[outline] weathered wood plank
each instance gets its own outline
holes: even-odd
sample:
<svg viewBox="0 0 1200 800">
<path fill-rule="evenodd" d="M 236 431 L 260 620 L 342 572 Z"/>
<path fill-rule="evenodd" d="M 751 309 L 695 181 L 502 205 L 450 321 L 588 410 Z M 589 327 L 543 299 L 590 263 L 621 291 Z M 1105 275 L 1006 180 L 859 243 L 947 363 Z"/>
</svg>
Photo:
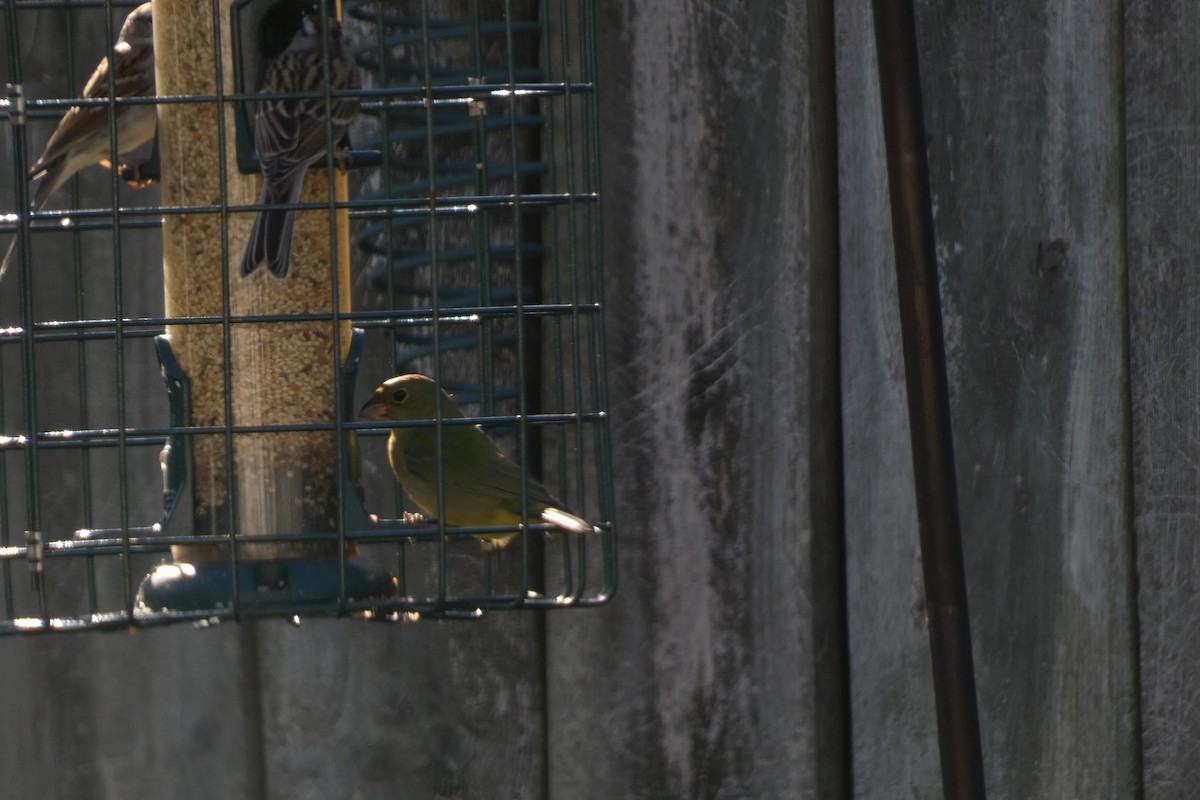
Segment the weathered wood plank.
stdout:
<svg viewBox="0 0 1200 800">
<path fill-rule="evenodd" d="M 400 796 L 438 800 L 475 797 L 536 798 L 544 796 L 544 753 L 542 652 L 532 613 L 497 613 L 480 622 L 423 622 L 409 626 L 307 620 L 297 629 L 277 621 L 259 625 L 256 655 L 259 673 L 266 798 L 382 798 Z"/>
<path fill-rule="evenodd" d="M 919 34 L 953 403 L 959 481 L 988 785 L 995 797 L 1133 796 L 1137 787 L 1136 683 L 1128 497 L 1128 439 L 1125 379 L 1120 17 L 1116 3 L 1080 8 L 1031 3 L 968 8 L 939 3 L 921 8 Z M 843 325 L 846 366 L 847 489 L 856 793 L 865 797 L 936 795 L 939 779 L 922 629 L 912 505 L 899 488 L 908 483 L 896 320 L 892 304 L 890 241 L 878 235 L 885 207 L 874 70 L 868 9 L 839 7 L 842 226 L 845 321 L 884 315 L 883 325 Z M 872 137 L 855 147 L 853 136 Z"/>
<path fill-rule="evenodd" d="M 5 723 L 0 730 L 0 764 L 6 798 L 35 798 L 161 796 L 165 791 L 173 797 L 201 799 L 217 794 L 232 798 L 260 797 L 257 704 L 253 690 L 255 681 L 243 659 L 246 631 L 233 625 L 200 634 L 187 625 L 126 635 L 97 633 L 5 640 L 0 647 L 0 670 L 6 687 L 0 706 Z"/>
<path fill-rule="evenodd" d="M 938 761 L 928 643 L 923 622 L 921 577 L 894 263 L 870 3 L 839 4 L 837 11 L 837 51 L 840 267 L 842 319 L 842 400 L 846 518 L 847 597 L 849 624 L 855 796 L 865 798 L 895 797 L 898 789 L 909 796 L 936 796 Z"/>
<path fill-rule="evenodd" d="M 1200 779 L 1200 762 L 1194 756 L 1200 731 L 1200 642 L 1195 633 L 1200 611 L 1200 544 L 1194 531 L 1200 511 L 1200 462 L 1196 455 L 1196 410 L 1200 402 L 1200 364 L 1195 357 L 1200 330 L 1195 309 L 1200 301 L 1200 279 L 1194 267 L 1200 250 L 1196 240 L 1196 188 L 1200 173 L 1196 156 L 1200 148 L 1200 100 L 1194 91 L 1200 28 L 1200 10 L 1190 4 L 1141 1 L 1128 4 L 1125 19 L 1129 303 L 1133 422 L 1134 509 L 1139 583 L 1141 694 L 1146 798 L 1171 798 L 1189 794 Z"/>
<path fill-rule="evenodd" d="M 585 615 L 551 615 L 548 622 L 550 788 L 552 797 L 699 798 L 845 796 L 846 783 L 839 630 L 837 380 L 832 117 L 831 4 L 796 1 L 763 8 L 641 3 L 601 6 L 601 70 L 609 344 L 622 588 L 613 606 Z"/>
</svg>

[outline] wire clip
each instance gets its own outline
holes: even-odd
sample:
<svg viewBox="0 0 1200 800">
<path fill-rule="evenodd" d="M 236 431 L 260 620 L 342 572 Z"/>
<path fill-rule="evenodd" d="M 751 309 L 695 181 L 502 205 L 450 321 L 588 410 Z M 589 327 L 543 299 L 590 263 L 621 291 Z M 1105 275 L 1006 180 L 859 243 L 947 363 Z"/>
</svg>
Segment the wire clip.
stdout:
<svg viewBox="0 0 1200 800">
<path fill-rule="evenodd" d="M 39 584 L 44 574 L 44 543 L 41 531 L 25 531 L 26 547 L 26 556 L 29 566 L 31 577 L 35 590 Z"/>
<path fill-rule="evenodd" d="M 25 126 L 25 117 L 26 107 L 22 84 L 18 83 L 6 83 L 7 99 L 0 101 L 7 112 L 10 124 L 14 126 Z"/>
<path fill-rule="evenodd" d="M 478 98 L 474 98 L 468 101 L 468 115 L 472 117 L 487 116 L 487 109 L 484 100 Z M 484 84 L 484 77 L 468 77 L 468 84 L 472 86 L 480 86 Z"/>
</svg>

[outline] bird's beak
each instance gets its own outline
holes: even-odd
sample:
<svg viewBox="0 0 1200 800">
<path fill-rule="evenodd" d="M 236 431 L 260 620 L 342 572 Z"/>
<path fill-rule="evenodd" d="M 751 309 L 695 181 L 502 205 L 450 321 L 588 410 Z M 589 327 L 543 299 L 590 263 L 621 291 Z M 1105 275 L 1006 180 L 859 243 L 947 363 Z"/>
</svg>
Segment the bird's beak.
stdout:
<svg viewBox="0 0 1200 800">
<path fill-rule="evenodd" d="M 365 419 L 387 419 L 388 409 L 387 405 L 380 395 L 375 395 L 362 406 L 359 412 L 359 417 Z"/>
</svg>

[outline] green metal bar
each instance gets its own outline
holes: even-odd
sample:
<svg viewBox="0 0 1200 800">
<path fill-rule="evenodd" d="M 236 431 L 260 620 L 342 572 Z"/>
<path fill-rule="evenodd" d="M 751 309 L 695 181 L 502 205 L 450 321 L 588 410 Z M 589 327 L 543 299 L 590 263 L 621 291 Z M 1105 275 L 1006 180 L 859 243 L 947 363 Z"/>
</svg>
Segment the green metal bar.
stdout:
<svg viewBox="0 0 1200 800">
<path fill-rule="evenodd" d="M 421 0 L 421 35 L 426 96 L 428 104 L 425 117 L 428 178 L 429 223 L 429 239 L 432 294 L 432 344 L 433 376 L 436 394 L 442 392 L 441 379 L 442 359 L 440 333 L 440 266 L 436 206 L 437 187 L 435 182 L 436 166 L 432 87 L 433 81 L 431 69 L 429 19 L 429 0 Z M 439 531 L 445 532 L 445 481 L 443 427 L 445 423 L 439 402 L 435 413 L 436 447 L 437 521 Z M 438 603 L 445 603 L 448 591 L 446 539 L 443 535 L 438 541 Z"/>
<path fill-rule="evenodd" d="M 118 166 L 121 162 L 118 144 L 118 118 L 116 75 L 115 70 L 108 70 L 108 120 L 110 172 L 110 194 L 113 212 L 112 225 L 112 254 L 113 262 L 115 366 L 116 376 L 116 405 L 117 427 L 116 431 L 118 500 L 123 542 L 122 562 L 124 606 L 127 613 L 132 614 L 135 595 L 128 546 L 129 514 L 129 488 L 128 484 L 126 428 L 126 396 L 123 309 L 124 305 L 124 276 L 122 264 L 120 197 L 120 180 Z M 106 40 L 109 44 L 110 63 L 115 63 L 113 48 L 119 27 L 112 18 L 116 10 L 110 0 L 105 1 Z"/>
<path fill-rule="evenodd" d="M 222 289 L 222 305 L 223 379 L 225 388 L 223 408 L 225 422 L 224 431 L 225 478 L 227 486 L 225 516 L 229 535 L 230 593 L 234 618 L 241 621 L 243 611 L 237 578 L 239 563 L 237 540 L 238 536 L 238 493 L 236 489 L 233 440 L 234 436 L 232 350 L 232 312 L 230 296 L 230 257 L 228 228 L 229 214 L 234 208 L 228 203 L 228 182 L 222 177 L 220 185 L 218 208 L 221 215 Z M 222 49 L 222 21 L 220 0 L 212 0 L 214 65 L 217 94 L 216 103 L 219 164 L 222 176 L 228 175 L 228 138 L 226 134 L 226 101 Z"/>
<path fill-rule="evenodd" d="M 23 106 L 24 96 L 20 58 L 20 44 L 18 40 L 16 7 L 9 2 L 5 7 L 5 28 L 7 33 L 8 73 L 9 82 L 7 87 L 9 124 L 11 130 L 14 161 L 14 184 L 17 208 L 26 215 L 29 207 L 28 187 L 24 177 L 28 171 L 26 156 L 27 141 Z M 27 328 L 32 318 L 27 307 L 28 263 L 17 261 L 22 324 Z M 6 561 L 3 565 L 4 602 L 5 616 L 10 619 L 14 614 L 13 576 L 10 563 Z M 0 509 L 0 546 L 7 546 L 11 541 L 12 517 L 9 503 L 5 502 Z M 29 241 L 27 221 L 13 233 L 20 239 L 17 247 L 23 253 L 28 251 Z M 0 481 L 5 488 L 9 484 L 6 458 L 0 457 Z M 24 367 L 25 351 L 30 345 L 22 339 L 22 377 L 28 387 L 29 370 Z M 36 431 L 36 422 L 25 418 L 26 431 Z M 0 428 L 6 427 L 3 406 L 0 402 Z M 0 392 L 4 389 L 3 376 L 0 372 Z M 32 453 L 26 456 L 26 463 L 37 455 Z M 21 107 L 14 107 L 14 103 L 21 103 Z"/>
</svg>

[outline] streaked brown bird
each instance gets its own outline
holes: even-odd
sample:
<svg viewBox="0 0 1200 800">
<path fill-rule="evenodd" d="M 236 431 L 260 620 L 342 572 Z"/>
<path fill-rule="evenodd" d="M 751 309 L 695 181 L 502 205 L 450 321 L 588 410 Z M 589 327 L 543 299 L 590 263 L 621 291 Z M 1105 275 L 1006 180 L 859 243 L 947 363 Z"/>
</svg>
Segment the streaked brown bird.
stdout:
<svg viewBox="0 0 1200 800">
<path fill-rule="evenodd" d="M 305 14 L 302 26 L 286 49 L 268 63 L 260 100 L 256 104 L 254 139 L 263 177 L 263 184 L 259 202 L 263 207 L 257 214 L 241 261 L 240 272 L 243 277 L 251 275 L 263 263 L 276 278 L 285 278 L 289 272 L 295 217 L 295 209 L 270 207 L 296 203 L 299 199 L 304 175 L 343 135 L 358 112 L 359 102 L 352 98 L 332 98 L 328 106 L 324 97 L 271 97 L 279 93 L 323 92 L 325 85 L 324 61 L 328 53 L 330 87 L 333 92 L 360 88 L 359 72 L 343 50 L 340 24 L 332 18 L 327 19 L 328 47 L 322 47 L 320 17 Z M 327 126 L 327 119 L 332 123 L 332 141 Z"/>
<path fill-rule="evenodd" d="M 32 204 L 35 211 L 43 208 L 51 195 L 83 168 L 97 164 L 111 168 L 111 154 L 108 103 L 71 107 L 65 114 L 29 173 L 30 180 L 40 180 Z M 110 69 L 117 97 L 150 97 L 156 94 L 152 17 L 152 4 L 147 2 L 134 9 L 125 19 L 112 52 L 112 62 L 107 56 L 99 63 L 84 87 L 82 97 L 86 99 L 109 98 Z M 123 159 L 152 140 L 156 132 L 157 112 L 153 104 L 118 104 L 116 108 L 117 152 Z M 0 266 L 0 278 L 6 270 L 16 243 L 15 236 Z"/>
</svg>

